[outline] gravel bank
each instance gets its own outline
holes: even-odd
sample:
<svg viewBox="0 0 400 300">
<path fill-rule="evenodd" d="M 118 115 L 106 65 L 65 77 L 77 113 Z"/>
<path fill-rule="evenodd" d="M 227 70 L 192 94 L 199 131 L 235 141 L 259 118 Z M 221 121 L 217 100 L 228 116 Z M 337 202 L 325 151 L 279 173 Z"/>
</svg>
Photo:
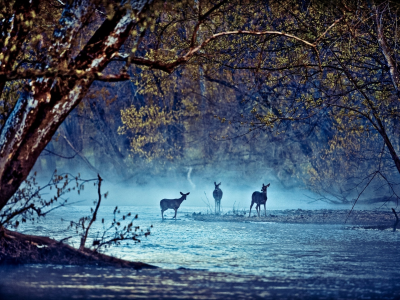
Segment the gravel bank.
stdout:
<svg viewBox="0 0 400 300">
<path fill-rule="evenodd" d="M 349 210 L 330 210 L 326 209 L 318 210 L 306 210 L 299 209 L 295 210 L 272 210 L 267 211 L 267 217 L 263 216 L 263 211 L 260 218 L 254 214 L 250 217 L 246 214 L 241 213 L 235 214 L 230 213 L 222 215 L 195 213 L 189 216 L 196 220 L 210 222 L 278 222 L 282 223 L 327 224 L 338 224 L 360 226 L 371 226 L 380 229 L 393 228 L 393 225 L 396 220 L 394 214 L 390 211 L 355 210 L 349 214 Z"/>
</svg>

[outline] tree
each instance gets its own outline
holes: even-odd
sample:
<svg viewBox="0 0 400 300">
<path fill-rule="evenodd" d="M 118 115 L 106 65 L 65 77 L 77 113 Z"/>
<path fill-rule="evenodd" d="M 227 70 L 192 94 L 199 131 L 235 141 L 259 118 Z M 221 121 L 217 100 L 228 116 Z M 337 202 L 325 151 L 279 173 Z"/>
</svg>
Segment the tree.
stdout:
<svg viewBox="0 0 400 300">
<path fill-rule="evenodd" d="M 305 124 L 319 136 L 328 126 L 329 130 L 327 147 L 323 147 L 321 155 L 312 155 L 308 169 L 312 186 L 325 192 L 332 191 L 332 182 L 337 183 L 337 195 L 353 189 L 357 199 L 374 179 L 379 177 L 386 182 L 386 195 L 398 197 L 398 192 L 394 183 L 400 172 L 399 147 L 399 111 L 398 106 L 399 96 L 398 53 L 397 44 L 399 36 L 396 27 L 399 9 L 398 3 L 391 1 L 381 1 L 376 3 L 341 3 L 335 6 L 325 6 L 323 10 L 317 5 L 310 5 L 307 15 L 296 15 L 300 28 L 306 24 L 315 24 L 332 23 L 330 30 L 315 45 L 318 52 L 317 56 L 304 57 L 300 65 L 295 63 L 304 47 L 292 49 L 294 54 L 279 53 L 281 71 L 277 68 L 277 64 L 267 58 L 259 64 L 260 70 L 271 68 L 272 72 L 268 81 L 264 81 L 260 90 L 269 91 L 276 86 L 276 77 L 285 81 L 285 86 L 280 88 L 281 94 L 273 104 L 274 110 L 262 111 L 263 102 L 254 110 L 255 125 L 283 130 L 289 124 Z M 311 26 L 311 34 L 316 36 L 315 26 Z M 265 44 L 268 52 L 275 44 Z M 286 47 L 292 46 L 285 42 Z"/>
<path fill-rule="evenodd" d="M 22 0 L 8 1 L 2 0 L 1 5 L 1 31 L 0 46 L 2 50 L 0 58 L 0 78 L 1 92 L 8 81 L 24 81 L 24 87 L 12 111 L 1 130 L 0 139 L 0 209 L 2 209 L 28 175 L 36 160 L 60 125 L 74 108 L 79 104 L 91 85 L 96 80 L 109 82 L 130 79 L 124 67 L 116 74 L 108 74 L 103 72 L 112 59 L 119 56 L 126 59 L 126 67 L 133 63 L 161 70 L 170 73 L 179 65 L 186 63 L 215 40 L 230 35 L 263 35 L 270 34 L 297 38 L 281 32 L 243 30 L 227 31 L 227 27 L 209 21 L 211 16 L 215 16 L 215 20 L 221 19 L 221 7 L 226 11 L 236 5 L 223 0 L 215 4 L 211 2 L 201 3 L 194 8 L 191 2 L 172 2 L 164 5 L 160 2 L 141 1 L 123 2 L 120 6 L 112 1 L 81 0 L 71 1 L 61 5 L 48 1 L 43 2 Z M 154 28 L 155 14 L 162 11 L 167 12 L 159 16 L 159 20 L 168 20 L 167 27 L 174 29 L 180 20 L 170 19 L 175 15 L 168 12 L 173 11 L 178 15 L 187 14 L 194 18 L 188 19 L 192 26 L 192 33 L 188 34 L 189 38 L 178 44 L 178 50 L 168 52 L 160 49 L 146 53 L 147 57 L 137 56 L 135 46 L 133 54 L 123 56 L 117 53 L 127 40 L 131 33 L 140 43 L 147 28 Z M 47 23 L 42 32 L 39 27 L 33 25 L 37 23 Z M 182 32 L 171 36 L 179 43 Z M 247 20 L 240 20 L 232 25 L 243 26 Z M 200 42 L 197 38 L 202 27 L 204 28 Z M 208 22 L 210 27 L 203 26 Z"/>
<path fill-rule="evenodd" d="M 81 49 L 77 48 L 76 35 L 85 38 L 85 30 L 90 30 L 87 25 L 95 15 L 101 13 L 97 9 L 101 2 L 85 0 L 72 1 L 64 5 L 58 24 L 50 24 L 56 26 L 53 34 L 49 35 L 44 32 L 38 37 L 33 27 L 34 23 L 42 17 L 40 1 L 17 1 L 1 1 L 2 15 L 0 47 L 2 51 L 0 59 L 0 82 L 3 87 L 8 80 L 28 80 L 13 110 L 2 129 L 0 137 L 0 209 L 4 207 L 8 201 L 28 175 L 38 157 L 57 129 L 68 115 L 80 102 L 94 80 L 112 81 L 126 78 L 127 74 L 123 71 L 116 75 L 106 75 L 101 73 L 127 39 L 133 27 L 144 21 L 150 5 L 147 1 L 138 1 L 123 5 L 114 5 L 110 2 L 111 8 L 106 15 L 101 18 L 102 23 Z M 23 56 L 28 56 L 32 51 L 35 55 L 32 67 L 23 67 L 24 61 Z M 32 44 L 24 48 L 24 42 L 37 43 L 35 48 Z M 52 2 L 47 2 L 46 9 Z"/>
<path fill-rule="evenodd" d="M 336 7 L 317 3 L 310 6 L 307 12 L 296 0 L 259 2 L 223 1 L 187 1 L 167 2 L 135 1 L 118 4 L 112 1 L 90 0 L 69 1 L 66 5 L 61 2 L 16 0 L 9 3 L 3 0 L 1 4 L 1 33 L 0 80 L 3 92 L 8 81 L 19 83 L 24 87 L 0 134 L 0 210 L 4 206 L 30 172 L 36 160 L 66 117 L 81 101 L 94 81 L 112 82 L 130 79 L 129 72 L 132 64 L 142 67 L 143 73 L 155 71 L 154 79 L 160 78 L 159 70 L 168 75 L 182 65 L 188 65 L 187 74 L 195 74 L 201 86 L 206 82 L 222 82 L 226 73 L 225 87 L 236 88 L 232 83 L 240 76 L 243 86 L 252 89 L 258 87 L 263 103 L 251 95 L 246 99 L 263 106 L 262 110 L 253 109 L 255 120 L 249 124 L 271 127 L 278 122 L 309 119 L 309 104 L 314 101 L 318 109 L 321 105 L 314 98 L 319 89 L 312 84 L 317 83 L 324 87 L 329 63 L 324 64 L 324 59 L 331 59 L 334 55 L 327 56 L 323 45 L 347 29 L 339 24 L 345 24 L 358 11 L 344 4 Z M 293 100 L 301 96 L 298 106 L 282 100 L 283 95 Z M 113 61 L 121 62 L 112 68 L 105 68 Z M 346 73 L 336 64 L 331 68 Z M 38 22 L 45 25 L 43 31 L 40 26 L 32 26 Z M 302 88 L 297 84 L 299 80 L 306 83 Z M 323 76 L 314 82 L 310 80 L 319 75 Z M 104 119 L 97 125 L 103 128 Z M 362 7 L 362 14 L 370 12 Z M 91 109 L 96 113 L 96 107 L 92 104 Z M 183 102 L 190 107 L 188 99 Z M 221 73 L 223 78 L 213 75 Z M 276 103 L 272 104 L 273 94 Z"/>
<path fill-rule="evenodd" d="M 265 151 L 273 145 L 269 142 L 274 138 L 268 138 L 262 142 L 254 142 L 251 135 L 246 136 L 241 132 L 243 144 L 239 145 L 229 139 L 236 135 L 234 131 L 239 123 L 245 120 L 236 117 L 250 112 L 258 96 L 253 91 L 255 87 L 249 85 L 258 79 L 261 81 L 266 72 L 259 68 L 260 60 L 270 60 L 271 64 L 279 73 L 279 58 L 282 51 L 282 57 L 291 49 L 300 49 L 299 43 L 310 48 L 305 57 L 314 53 L 315 45 L 301 37 L 303 29 L 299 29 L 287 12 L 288 7 L 297 7 L 294 1 L 281 2 L 255 3 L 248 2 L 239 4 L 232 0 L 216 9 L 212 7 L 206 14 L 207 18 L 199 18 L 197 11 L 176 10 L 163 16 L 157 23 L 155 30 L 145 34 L 138 48 L 144 58 L 135 58 L 131 60 L 139 66 L 149 66 L 150 68 L 141 67 L 137 74 L 136 85 L 144 84 L 142 91 L 147 102 L 144 106 L 156 104 L 159 109 L 179 116 L 178 120 L 180 137 L 162 146 L 179 144 L 176 148 L 183 149 L 184 154 L 180 153 L 174 157 L 183 156 L 187 158 L 182 163 L 188 166 L 210 164 L 211 168 L 232 166 L 232 161 L 242 160 L 239 165 L 253 168 L 262 158 L 264 162 L 270 158 L 265 154 L 275 151 Z M 142 145 L 137 143 L 132 147 L 136 153 L 149 154 L 152 147 L 160 149 L 154 140 L 147 143 L 145 138 L 141 138 Z M 335 18 L 330 25 L 321 24 L 314 39 L 320 39 L 331 25 L 335 25 Z M 223 144 L 209 140 L 207 135 L 218 131 L 218 135 L 229 141 Z M 212 124 L 214 115 L 220 116 L 221 123 L 226 121 L 227 126 L 223 127 Z M 189 49 L 183 56 L 174 57 L 176 48 Z M 136 126 L 131 134 L 141 136 L 145 133 Z M 292 46 L 279 50 L 286 39 Z M 275 159 L 277 168 L 282 165 L 282 159 Z M 208 134 L 204 136 L 204 124 L 207 124 Z M 172 67 L 178 67 L 177 71 L 169 74 Z M 245 157 L 249 157 L 252 152 L 252 158 L 243 163 Z M 171 133 L 163 127 L 164 135 Z M 300 34 L 286 34 L 286 30 Z M 275 45 L 273 49 L 267 49 L 270 44 Z M 226 161 L 227 165 L 221 166 L 221 161 Z M 188 57 L 186 64 L 180 65 L 185 59 Z M 229 121 L 239 119 L 237 123 Z M 281 90 L 284 83 L 280 82 Z M 160 71 L 154 70 L 158 66 Z"/>
</svg>

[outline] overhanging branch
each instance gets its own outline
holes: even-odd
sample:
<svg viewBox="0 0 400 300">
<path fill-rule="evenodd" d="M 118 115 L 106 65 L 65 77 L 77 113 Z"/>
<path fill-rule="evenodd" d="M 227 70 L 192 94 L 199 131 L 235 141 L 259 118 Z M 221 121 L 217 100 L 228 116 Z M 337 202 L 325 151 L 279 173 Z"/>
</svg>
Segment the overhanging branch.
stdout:
<svg viewBox="0 0 400 300">
<path fill-rule="evenodd" d="M 288 33 L 277 31 L 256 31 L 242 30 L 221 32 L 213 35 L 205 40 L 205 41 L 196 47 L 192 46 L 187 53 L 183 56 L 171 62 L 167 62 L 159 60 L 153 60 L 137 57 L 130 57 L 129 60 L 136 65 L 140 65 L 164 71 L 170 74 L 174 69 L 176 67 L 187 62 L 194 56 L 202 49 L 206 47 L 209 43 L 221 37 L 233 35 L 246 35 L 261 36 L 268 35 L 283 36 L 300 42 L 307 46 L 311 47 L 316 54 L 318 61 L 319 68 L 322 69 L 322 67 L 319 55 L 317 48 L 317 42 L 326 35 L 328 31 L 343 19 L 343 17 L 334 22 L 317 40 L 313 43 L 294 35 Z M 192 45 L 194 44 L 192 40 Z"/>
</svg>

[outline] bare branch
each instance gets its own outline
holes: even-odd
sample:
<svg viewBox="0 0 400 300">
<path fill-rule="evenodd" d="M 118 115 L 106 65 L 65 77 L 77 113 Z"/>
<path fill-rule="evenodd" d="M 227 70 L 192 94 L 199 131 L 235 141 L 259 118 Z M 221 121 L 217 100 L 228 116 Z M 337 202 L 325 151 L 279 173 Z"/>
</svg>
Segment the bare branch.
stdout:
<svg viewBox="0 0 400 300">
<path fill-rule="evenodd" d="M 61 158 L 68 159 L 72 159 L 76 157 L 77 153 L 76 153 L 72 156 L 68 157 L 61 155 L 46 149 L 42 150 L 48 153 L 56 156 Z"/>
<path fill-rule="evenodd" d="M 332 25 L 329 26 L 323 34 L 322 34 L 315 40 L 314 45 L 318 45 L 317 44 L 319 41 L 321 39 L 327 34 L 330 29 L 331 29 L 344 18 L 344 14 L 342 17 L 336 20 L 335 21 Z"/>
<path fill-rule="evenodd" d="M 147 66 L 151 68 L 161 70 L 166 72 L 170 74 L 173 72 L 174 68 L 187 62 L 202 49 L 214 40 L 224 36 L 237 35 L 251 35 L 258 36 L 269 35 L 284 36 L 299 41 L 304 44 L 311 47 L 316 51 L 316 45 L 298 37 L 293 35 L 278 31 L 255 31 L 240 30 L 236 31 L 230 31 L 218 33 L 213 35 L 204 41 L 199 46 L 190 48 L 190 50 L 183 56 L 179 58 L 174 61 L 169 63 L 158 60 L 151 60 L 143 58 L 135 57 L 130 58 L 131 62 L 140 65 Z M 319 60 L 319 55 L 317 55 L 317 56 Z M 320 62 L 318 66 L 321 66 Z"/>
<path fill-rule="evenodd" d="M 347 216 L 345 222 L 346 223 L 348 218 L 353 210 L 357 202 L 363 193 L 370 184 L 375 177 L 378 173 L 379 172 L 374 172 L 373 175 L 363 189 L 358 195 L 358 196 L 355 200 L 352 207 Z"/>
<path fill-rule="evenodd" d="M 101 183 L 103 179 L 101 178 L 99 174 L 98 175 L 98 199 L 96 207 L 94 211 L 91 219 L 86 229 L 84 234 L 81 239 L 80 248 L 78 249 L 82 250 L 84 249 L 88 234 L 91 227 L 94 222 L 96 221 L 98 209 L 99 209 L 101 201 Z"/>
<path fill-rule="evenodd" d="M 201 10 L 199 7 L 199 18 L 198 22 L 195 27 L 193 31 L 193 33 L 191 41 L 191 47 L 194 47 L 196 41 L 197 35 L 197 33 L 202 23 L 216 10 L 220 8 L 223 4 L 227 3 L 227 0 L 224 0 L 214 6 L 208 11 L 205 14 L 201 15 Z"/>
<path fill-rule="evenodd" d="M 80 151 L 75 148 L 66 136 L 65 133 L 61 135 L 67 143 L 71 148 L 71 149 L 77 153 L 79 157 L 81 157 L 84 162 L 88 165 L 91 170 L 97 173 L 99 173 L 99 172 L 88 160 Z"/>
</svg>

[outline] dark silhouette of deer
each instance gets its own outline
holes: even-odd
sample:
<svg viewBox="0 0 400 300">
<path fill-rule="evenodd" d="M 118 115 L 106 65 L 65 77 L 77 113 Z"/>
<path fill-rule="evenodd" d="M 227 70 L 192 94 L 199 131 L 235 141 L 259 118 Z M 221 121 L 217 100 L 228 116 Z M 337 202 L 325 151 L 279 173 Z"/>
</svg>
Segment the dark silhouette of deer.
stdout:
<svg viewBox="0 0 400 300">
<path fill-rule="evenodd" d="M 252 200 L 250 208 L 249 217 L 251 216 L 251 211 L 253 204 L 256 204 L 256 208 L 259 218 L 260 216 L 260 212 L 262 203 L 264 205 L 265 215 L 266 217 L 266 211 L 267 193 L 267 189 L 270 185 L 270 182 L 268 185 L 264 185 L 264 183 L 261 190 L 261 193 L 257 191 L 255 191 L 252 195 Z"/>
<path fill-rule="evenodd" d="M 214 181 L 215 189 L 213 192 L 213 196 L 215 200 L 215 214 L 217 214 L 217 209 L 218 211 L 218 215 L 220 212 L 220 205 L 223 194 L 222 190 L 218 187 L 222 184 L 221 183 L 217 184 Z"/>
<path fill-rule="evenodd" d="M 177 199 L 163 199 L 160 201 L 160 205 L 162 217 L 162 219 L 164 219 L 163 214 L 167 209 L 174 209 L 175 211 L 174 219 L 175 218 L 176 220 L 176 217 L 177 211 L 183 201 L 186 200 L 187 195 L 191 194 L 189 193 L 185 194 L 181 192 L 179 193 L 183 196 L 181 198 Z"/>
</svg>

